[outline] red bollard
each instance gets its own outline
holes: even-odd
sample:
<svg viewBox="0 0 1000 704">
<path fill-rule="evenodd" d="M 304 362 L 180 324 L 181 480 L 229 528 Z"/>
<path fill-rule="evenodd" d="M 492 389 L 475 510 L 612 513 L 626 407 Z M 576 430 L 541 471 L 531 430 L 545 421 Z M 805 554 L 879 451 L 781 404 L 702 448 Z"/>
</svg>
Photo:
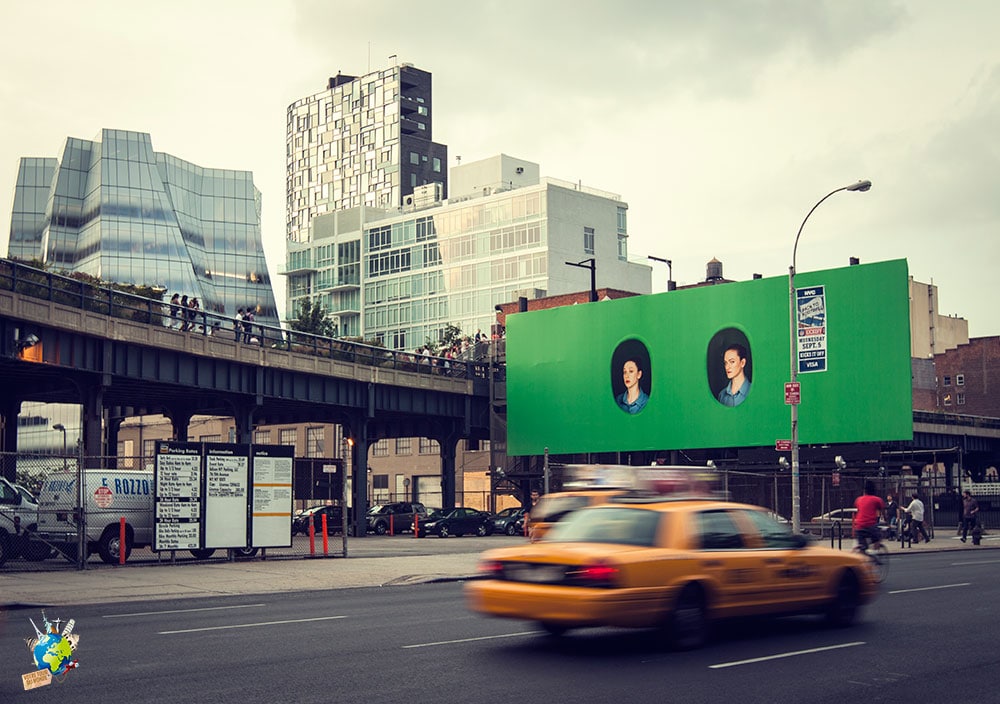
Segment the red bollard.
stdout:
<svg viewBox="0 0 1000 704">
<path fill-rule="evenodd" d="M 126 560 L 126 521 L 124 517 L 120 517 L 119 545 L 119 565 L 124 565 Z"/>
<path fill-rule="evenodd" d="M 323 554 L 326 555 L 328 554 L 328 539 L 327 516 L 325 512 L 321 516 L 321 524 L 323 544 Z"/>
<path fill-rule="evenodd" d="M 419 518 L 418 514 L 414 513 L 413 524 L 413 530 L 415 538 L 419 537 L 418 525 L 419 523 Z"/>
<path fill-rule="evenodd" d="M 310 554 L 311 556 L 315 556 L 315 526 L 311 516 L 310 515 L 309 526 L 309 532 Z"/>
<path fill-rule="evenodd" d="M 389 529 L 389 533 L 390 535 L 394 535 L 394 515 L 390 513 Z"/>
</svg>

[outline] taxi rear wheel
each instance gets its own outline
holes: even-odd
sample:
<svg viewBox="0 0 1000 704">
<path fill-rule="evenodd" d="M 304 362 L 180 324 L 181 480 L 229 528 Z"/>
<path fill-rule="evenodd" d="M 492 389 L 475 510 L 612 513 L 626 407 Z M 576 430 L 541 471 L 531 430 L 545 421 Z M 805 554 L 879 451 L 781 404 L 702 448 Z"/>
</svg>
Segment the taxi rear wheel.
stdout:
<svg viewBox="0 0 1000 704">
<path fill-rule="evenodd" d="M 700 648 L 707 640 L 709 627 L 705 597 L 702 589 L 694 585 L 689 585 L 683 589 L 668 620 L 666 636 L 670 645 L 677 650 L 690 650 Z"/>
<path fill-rule="evenodd" d="M 835 627 L 846 627 L 851 625 L 855 620 L 859 607 L 859 586 L 857 578 L 853 572 L 846 572 L 840 579 L 833 599 L 827 608 L 826 619 L 829 624 Z"/>
<path fill-rule="evenodd" d="M 549 636 L 557 638 L 565 634 L 569 629 L 565 626 L 560 624 L 548 622 L 540 622 L 539 625 L 544 632 Z"/>
</svg>

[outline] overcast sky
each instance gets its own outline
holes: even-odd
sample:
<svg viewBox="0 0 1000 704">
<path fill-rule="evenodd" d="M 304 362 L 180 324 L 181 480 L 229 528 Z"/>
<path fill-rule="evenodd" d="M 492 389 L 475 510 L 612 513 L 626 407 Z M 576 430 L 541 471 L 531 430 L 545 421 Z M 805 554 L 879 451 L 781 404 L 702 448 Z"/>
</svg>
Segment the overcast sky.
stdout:
<svg viewBox="0 0 1000 704">
<path fill-rule="evenodd" d="M 59 157 L 66 136 L 93 139 L 103 127 L 149 132 L 155 149 L 205 167 L 251 170 L 263 197 L 263 238 L 279 305 L 285 305 L 284 279 L 276 274 L 284 259 L 285 119 L 288 104 L 321 90 L 337 71 L 357 76 L 386 66 L 393 55 L 433 74 L 433 139 L 448 145 L 451 165 L 503 153 L 540 163 L 542 174 L 620 194 L 629 205 L 630 255 L 669 258 L 679 285 L 704 280 L 707 260 L 719 258 L 729 279 L 787 275 L 796 231 L 811 207 L 829 191 L 864 178 L 875 184 L 869 193 L 839 193 L 814 212 L 802 233 L 797 262 L 799 272 L 847 265 L 852 255 L 866 262 L 906 258 L 913 278 L 939 285 L 941 313 L 967 318 L 972 336 L 1000 335 L 996 303 L 1000 240 L 1000 4 L 994 1 L 766 0 L 612 2 L 521 0 L 492 1 L 186 0 L 136 2 L 60 0 L 35 3 L 4 1 L 0 7 L 0 106 L 0 252 L 5 252 L 18 157 Z M 653 291 L 666 288 L 666 267 L 656 264 Z"/>
</svg>

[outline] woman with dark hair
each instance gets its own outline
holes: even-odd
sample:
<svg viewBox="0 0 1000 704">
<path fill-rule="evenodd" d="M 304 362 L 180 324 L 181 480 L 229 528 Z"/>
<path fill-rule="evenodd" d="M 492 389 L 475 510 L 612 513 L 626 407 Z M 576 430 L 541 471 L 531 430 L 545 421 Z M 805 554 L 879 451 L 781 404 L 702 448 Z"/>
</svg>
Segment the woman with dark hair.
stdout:
<svg viewBox="0 0 1000 704">
<path fill-rule="evenodd" d="M 726 349 L 723 356 L 725 372 L 728 382 L 724 388 L 719 391 L 716 399 L 723 405 L 733 407 L 740 405 L 745 401 L 750 389 L 751 384 L 745 373 L 745 368 L 747 360 L 747 350 L 742 344 L 731 344 Z"/>
<path fill-rule="evenodd" d="M 623 381 L 626 389 L 622 394 L 616 397 L 616 401 L 621 409 L 630 414 L 639 413 L 645 406 L 649 399 L 648 394 L 641 388 L 639 383 L 643 373 L 637 361 L 633 359 L 627 359 L 623 365 Z"/>
</svg>

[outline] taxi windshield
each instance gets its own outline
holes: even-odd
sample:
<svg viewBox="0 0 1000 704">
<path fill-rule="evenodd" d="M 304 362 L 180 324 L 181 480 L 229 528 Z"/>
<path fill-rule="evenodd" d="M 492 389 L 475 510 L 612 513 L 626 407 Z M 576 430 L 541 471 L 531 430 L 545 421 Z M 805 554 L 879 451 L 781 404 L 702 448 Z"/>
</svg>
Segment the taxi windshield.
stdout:
<svg viewBox="0 0 1000 704">
<path fill-rule="evenodd" d="M 532 507 L 530 513 L 532 522 L 552 522 L 561 520 L 566 514 L 589 505 L 590 501 L 588 496 L 582 495 L 547 495 L 540 498 L 536 505 Z"/>
<path fill-rule="evenodd" d="M 589 542 L 618 544 L 651 547 L 655 546 L 662 513 L 658 511 L 636 508 L 610 507 L 598 507 L 578 510 L 567 516 L 553 527 L 541 540 L 548 542 Z"/>
</svg>

